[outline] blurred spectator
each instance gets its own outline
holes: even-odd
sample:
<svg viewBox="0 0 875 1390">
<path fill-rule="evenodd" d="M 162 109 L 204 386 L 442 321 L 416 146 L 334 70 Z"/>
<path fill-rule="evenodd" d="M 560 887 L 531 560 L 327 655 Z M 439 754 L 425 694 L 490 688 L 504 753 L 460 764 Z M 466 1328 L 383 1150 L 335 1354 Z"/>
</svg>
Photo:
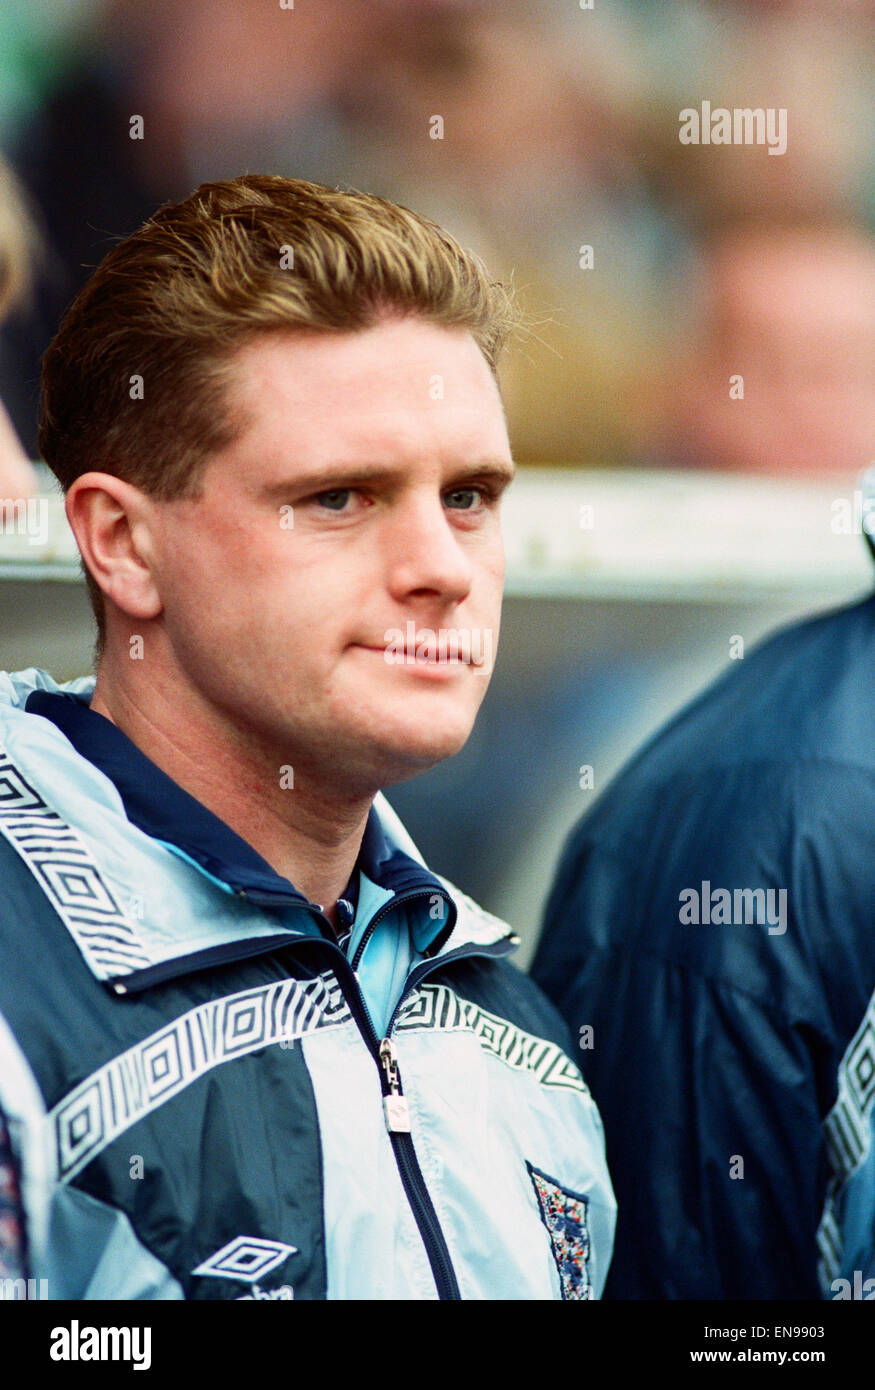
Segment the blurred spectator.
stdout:
<svg viewBox="0 0 875 1390">
<path fill-rule="evenodd" d="M 26 444 L 34 449 L 40 358 L 65 308 L 113 240 L 131 232 L 154 211 L 156 203 L 185 195 L 194 184 L 250 167 L 340 183 L 348 166 L 337 97 L 364 63 L 380 29 L 362 0 L 320 0 L 320 4 L 286 11 L 258 0 L 154 0 L 146 14 L 138 0 L 113 0 L 97 7 L 66 71 L 59 71 L 39 113 L 19 133 L 13 159 L 43 215 L 49 254 L 29 321 L 12 333 L 0 367 L 14 417 Z"/>
<path fill-rule="evenodd" d="M 653 378 L 652 413 L 642 432 L 643 451 L 672 463 L 731 470 L 801 474 L 834 473 L 853 478 L 870 462 L 875 429 L 875 243 L 860 230 L 844 227 L 785 228 L 767 225 L 743 227 L 716 237 L 705 250 L 698 332 Z"/>
<path fill-rule="evenodd" d="M 642 432 L 652 442 L 638 383 L 684 331 L 687 294 L 703 232 L 742 219 L 861 222 L 872 177 L 872 153 L 866 138 L 873 112 L 866 60 L 869 4 L 737 3 L 678 0 L 666 7 L 628 0 L 588 10 L 537 0 L 324 0 L 287 10 L 260 0 L 156 0 L 147 10 L 136 0 L 75 0 L 66 70 L 47 26 L 60 24 L 16 0 L 16 33 L 8 51 L 19 56 L 18 91 L 30 80 L 28 108 L 37 112 L 20 133 L 14 157 L 44 215 L 52 255 L 37 286 L 36 310 L 0 361 L 0 378 L 26 445 L 34 446 L 39 357 L 64 307 L 111 240 L 132 231 L 162 199 L 180 197 L 198 182 L 250 168 L 362 188 L 424 209 L 515 284 L 533 330 L 507 362 L 503 376 L 514 453 L 522 460 L 595 465 L 640 462 Z M 760 148 L 680 145 L 678 110 L 705 97 L 731 104 L 788 107 L 788 149 L 776 159 Z M 695 464 L 722 466 L 720 450 L 699 459 L 685 449 Z M 783 317 L 777 295 L 756 312 Z M 130 139 L 135 115 L 143 118 L 142 139 Z"/>
<path fill-rule="evenodd" d="M 650 111 L 641 128 L 642 158 L 658 163 L 661 189 L 688 222 L 715 227 L 729 219 L 758 217 L 764 220 L 849 220 L 872 211 L 873 148 L 870 134 L 875 113 L 875 89 L 870 78 L 873 49 L 872 9 L 835 0 L 831 3 L 792 4 L 782 0 L 769 4 L 703 3 L 699 0 L 679 0 L 677 4 L 659 7 L 665 25 L 674 26 L 678 11 L 686 13 L 678 41 L 662 39 L 666 61 L 642 93 L 642 111 Z M 679 109 L 696 105 L 708 98 L 714 106 L 787 110 L 787 145 L 785 153 L 771 158 L 764 149 L 743 145 L 681 145 L 677 139 Z"/>
<path fill-rule="evenodd" d="M 647 203 L 634 161 L 635 133 L 623 84 L 610 63 L 592 62 L 582 82 L 578 55 L 526 4 L 496 11 L 474 6 L 461 15 L 443 12 L 402 25 L 397 40 L 374 66 L 362 97 L 393 196 L 422 207 L 474 244 L 504 278 L 512 276 L 532 330 L 506 364 L 503 380 L 515 453 L 523 461 L 574 463 L 626 462 L 630 453 L 628 414 L 622 407 L 625 384 L 646 359 L 661 241 L 668 232 L 657 209 Z"/>
<path fill-rule="evenodd" d="M 33 233 L 20 192 L 9 169 L 0 162 L 0 320 L 24 299 L 29 285 L 31 256 L 28 242 Z M 4 503 L 30 497 L 36 489 L 36 475 L 23 450 L 4 406 L 0 400 L 0 525 L 4 520 L 7 509 Z"/>
</svg>

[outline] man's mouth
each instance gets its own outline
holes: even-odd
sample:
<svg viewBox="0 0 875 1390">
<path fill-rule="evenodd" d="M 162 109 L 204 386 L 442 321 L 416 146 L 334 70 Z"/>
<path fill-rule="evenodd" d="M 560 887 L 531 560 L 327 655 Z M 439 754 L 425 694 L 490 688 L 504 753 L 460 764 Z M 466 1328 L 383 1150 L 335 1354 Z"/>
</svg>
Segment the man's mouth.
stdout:
<svg viewBox="0 0 875 1390">
<path fill-rule="evenodd" d="M 492 629 L 453 627 L 436 629 L 418 628 L 414 622 L 407 621 L 404 631 L 400 628 L 387 629 L 381 642 L 362 643 L 367 649 L 380 652 L 387 665 L 399 665 L 426 668 L 450 668 L 471 667 L 477 669 L 489 668 L 491 664 L 492 646 Z"/>
<path fill-rule="evenodd" d="M 367 649 L 381 654 L 388 664 L 447 665 L 482 665 L 482 662 L 475 662 L 461 652 L 452 650 L 448 647 L 422 650 L 416 646 L 409 647 L 390 644 L 361 644 Z"/>
<path fill-rule="evenodd" d="M 437 648 L 433 650 L 429 648 L 421 649 L 417 647 L 405 647 L 399 649 L 388 646 L 383 649 L 385 655 L 396 655 L 407 663 L 414 662 L 424 662 L 428 664 L 471 664 L 470 659 L 460 652 L 452 650 L 448 647 Z"/>
</svg>

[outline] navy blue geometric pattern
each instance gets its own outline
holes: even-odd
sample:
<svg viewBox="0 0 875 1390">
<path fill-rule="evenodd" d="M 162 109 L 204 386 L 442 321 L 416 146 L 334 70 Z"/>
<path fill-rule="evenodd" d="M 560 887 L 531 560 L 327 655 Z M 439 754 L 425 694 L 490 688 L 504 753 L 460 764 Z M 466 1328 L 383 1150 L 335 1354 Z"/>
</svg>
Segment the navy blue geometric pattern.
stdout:
<svg viewBox="0 0 875 1390">
<path fill-rule="evenodd" d="M 101 874 L 89 850 L 62 817 L 50 807 L 7 756 L 0 745 L 0 831 L 20 855 L 67 926 L 95 974 L 103 980 L 130 973 L 151 964 L 136 931 Z"/>
</svg>

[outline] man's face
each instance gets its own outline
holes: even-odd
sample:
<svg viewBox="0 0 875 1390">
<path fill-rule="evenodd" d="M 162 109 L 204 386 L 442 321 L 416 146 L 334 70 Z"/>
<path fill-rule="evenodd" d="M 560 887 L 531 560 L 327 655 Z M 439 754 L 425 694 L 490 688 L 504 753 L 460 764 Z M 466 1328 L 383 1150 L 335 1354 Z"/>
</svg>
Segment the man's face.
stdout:
<svg viewBox="0 0 875 1390">
<path fill-rule="evenodd" d="M 235 360 L 232 404 L 243 407 L 248 423 L 241 438 L 207 466 L 202 497 L 160 504 L 155 573 L 165 610 L 160 618 L 184 679 L 224 719 L 230 735 L 276 755 L 301 775 L 358 791 L 402 780 L 456 752 L 467 739 L 486 689 L 498 636 L 504 563 L 497 502 L 513 471 L 503 409 L 488 365 L 470 334 L 409 318 L 387 318 L 366 332 L 269 335 L 243 348 Z"/>
</svg>

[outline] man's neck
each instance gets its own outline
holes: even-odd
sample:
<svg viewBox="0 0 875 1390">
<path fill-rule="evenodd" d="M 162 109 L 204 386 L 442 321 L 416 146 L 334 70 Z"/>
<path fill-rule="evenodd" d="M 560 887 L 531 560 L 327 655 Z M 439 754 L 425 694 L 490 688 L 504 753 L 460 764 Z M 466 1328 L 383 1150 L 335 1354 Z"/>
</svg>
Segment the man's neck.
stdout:
<svg viewBox="0 0 875 1390">
<path fill-rule="evenodd" d="M 116 725 L 156 765 L 252 846 L 279 874 L 287 878 L 336 925 L 336 902 L 353 872 L 373 796 L 344 799 L 308 777 L 306 787 L 282 786 L 280 770 L 286 760 L 280 750 L 246 749 L 223 734 L 219 718 L 211 719 L 198 700 L 191 700 L 183 710 L 152 686 L 148 699 L 111 678 L 101 666 L 90 708 Z"/>
</svg>

